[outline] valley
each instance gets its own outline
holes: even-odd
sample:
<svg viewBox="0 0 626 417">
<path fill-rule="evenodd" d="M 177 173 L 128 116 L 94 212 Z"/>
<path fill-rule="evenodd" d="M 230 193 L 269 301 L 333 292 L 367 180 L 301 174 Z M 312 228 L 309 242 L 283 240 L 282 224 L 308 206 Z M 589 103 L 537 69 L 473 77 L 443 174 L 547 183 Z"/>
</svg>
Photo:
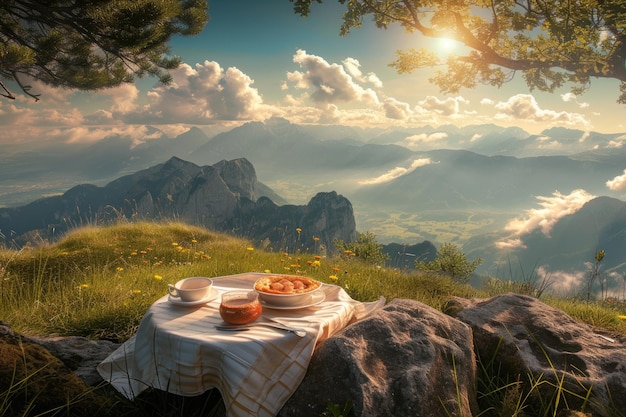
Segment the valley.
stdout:
<svg viewBox="0 0 626 417">
<path fill-rule="evenodd" d="M 607 273 L 624 274 L 626 257 L 620 237 L 626 234 L 625 215 L 620 210 L 626 195 L 623 187 L 608 188 L 608 181 L 618 181 L 626 166 L 626 150 L 614 144 L 622 142 L 623 134 L 606 135 L 560 128 L 548 129 L 540 135 L 529 134 L 520 129 L 503 129 L 493 125 L 467 126 L 463 128 L 425 126 L 419 129 L 354 129 L 344 126 L 328 127 L 297 125 L 275 117 L 264 122 L 250 122 L 210 137 L 196 127 L 177 137 L 170 137 L 151 127 L 151 139 L 138 144 L 129 137 L 110 137 L 93 144 L 67 145 L 50 153 L 43 145 L 30 150 L 16 145 L 0 157 L 0 207 L 13 207 L 26 204 L 45 196 L 60 194 L 79 184 L 103 186 L 116 179 L 162 163 L 172 156 L 202 166 L 244 158 L 252 165 L 258 180 L 283 199 L 279 204 L 304 205 L 316 194 L 333 191 L 349 200 L 353 207 L 357 231 L 374 233 L 379 242 L 409 244 L 430 241 L 437 246 L 447 242 L 455 243 L 471 258 L 484 258 L 479 273 L 490 273 L 501 268 L 503 260 L 519 264 L 527 272 L 540 265 L 551 271 L 579 272 L 599 247 L 607 250 L 607 256 L 604 262 Z M 407 137 L 421 134 L 443 137 L 436 148 L 410 146 Z M 544 149 L 547 138 L 561 146 Z M 604 197 L 588 208 L 586 204 Z M 514 220 L 512 230 L 504 229 Z"/>
</svg>

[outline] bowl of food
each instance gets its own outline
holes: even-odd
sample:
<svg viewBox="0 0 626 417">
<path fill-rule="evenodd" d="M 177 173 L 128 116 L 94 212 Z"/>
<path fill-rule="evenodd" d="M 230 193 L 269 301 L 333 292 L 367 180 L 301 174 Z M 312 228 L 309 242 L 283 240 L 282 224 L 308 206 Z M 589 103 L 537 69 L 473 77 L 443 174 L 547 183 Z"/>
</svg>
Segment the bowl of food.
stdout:
<svg viewBox="0 0 626 417">
<path fill-rule="evenodd" d="M 306 305 L 311 302 L 315 293 L 320 290 L 322 286 L 321 282 L 315 280 L 307 277 L 290 275 L 269 275 L 258 279 L 255 283 L 254 288 L 259 294 L 261 301 L 268 306 L 283 307 L 296 307 Z"/>
</svg>

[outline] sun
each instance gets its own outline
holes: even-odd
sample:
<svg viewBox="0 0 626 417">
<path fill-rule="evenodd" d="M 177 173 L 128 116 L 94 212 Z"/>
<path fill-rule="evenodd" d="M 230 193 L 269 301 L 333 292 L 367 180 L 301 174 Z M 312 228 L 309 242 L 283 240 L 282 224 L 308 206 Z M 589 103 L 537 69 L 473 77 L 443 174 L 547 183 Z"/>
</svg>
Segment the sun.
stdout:
<svg viewBox="0 0 626 417">
<path fill-rule="evenodd" d="M 451 38 L 444 37 L 439 39 L 439 47 L 441 52 L 444 53 L 448 54 L 453 52 L 459 44 L 457 41 Z"/>
</svg>

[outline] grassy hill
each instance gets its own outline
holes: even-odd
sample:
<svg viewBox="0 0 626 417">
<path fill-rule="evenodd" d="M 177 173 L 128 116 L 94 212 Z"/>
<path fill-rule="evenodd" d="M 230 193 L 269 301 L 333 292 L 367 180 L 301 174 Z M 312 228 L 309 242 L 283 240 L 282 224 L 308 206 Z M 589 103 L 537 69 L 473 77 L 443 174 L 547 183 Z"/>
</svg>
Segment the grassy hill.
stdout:
<svg viewBox="0 0 626 417">
<path fill-rule="evenodd" d="M 300 274 L 341 286 L 354 298 L 361 301 L 371 301 L 383 296 L 388 300 L 395 298 L 410 298 L 441 310 L 449 296 L 486 297 L 502 292 L 523 291 L 528 288 L 514 283 L 499 282 L 480 289 L 456 283 L 444 277 L 413 273 L 405 273 L 368 264 L 349 254 L 328 258 L 312 253 L 269 252 L 253 247 L 247 241 L 181 223 L 141 223 L 119 223 L 108 227 L 87 226 L 74 230 L 57 243 L 16 250 L 0 249 L 0 320 L 11 325 L 16 332 L 31 335 L 75 335 L 124 341 L 134 334 L 144 313 L 153 302 L 167 293 L 167 284 L 188 276 L 218 276 L 249 272 L 264 272 Z M 546 296 L 544 301 L 561 309 L 580 321 L 626 334 L 626 323 L 617 317 L 626 312 L 624 303 L 586 303 Z M 127 404 L 116 397 L 117 408 L 107 411 L 108 415 L 183 415 L 166 413 L 178 409 L 167 404 L 172 398 L 151 399 L 137 404 Z M 22 385 L 19 381 L 0 382 L 0 415 L 5 415 L 12 398 Z"/>
</svg>

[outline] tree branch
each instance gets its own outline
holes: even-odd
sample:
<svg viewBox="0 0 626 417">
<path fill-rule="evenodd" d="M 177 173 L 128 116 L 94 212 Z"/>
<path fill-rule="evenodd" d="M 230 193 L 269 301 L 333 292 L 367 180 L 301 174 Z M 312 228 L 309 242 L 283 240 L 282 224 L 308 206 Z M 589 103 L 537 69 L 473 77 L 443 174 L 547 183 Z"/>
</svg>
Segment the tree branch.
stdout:
<svg viewBox="0 0 626 417">
<path fill-rule="evenodd" d="M 39 101 L 39 96 L 40 98 L 41 94 L 34 94 L 30 93 L 30 91 L 32 87 L 29 85 L 25 85 L 20 81 L 17 73 L 13 71 L 13 77 L 23 92 L 27 95 L 35 99 L 35 101 Z"/>
<path fill-rule="evenodd" d="M 16 98 L 12 93 L 1 80 L 0 82 L 0 88 L 1 88 L 6 92 L 4 93 L 0 93 L 0 96 L 4 97 L 8 99 L 15 100 Z"/>
</svg>

